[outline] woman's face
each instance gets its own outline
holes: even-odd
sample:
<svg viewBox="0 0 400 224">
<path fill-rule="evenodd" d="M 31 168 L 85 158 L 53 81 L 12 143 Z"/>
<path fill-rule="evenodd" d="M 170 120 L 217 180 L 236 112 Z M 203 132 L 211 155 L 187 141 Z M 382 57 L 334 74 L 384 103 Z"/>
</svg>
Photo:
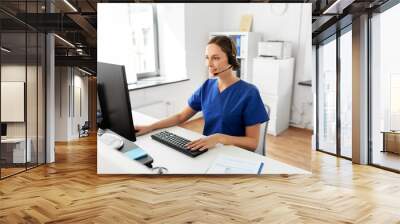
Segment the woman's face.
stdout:
<svg viewBox="0 0 400 224">
<path fill-rule="evenodd" d="M 214 44 L 208 44 L 206 48 L 205 56 L 206 64 L 208 68 L 209 73 L 212 74 L 222 71 L 228 67 L 229 65 L 227 56 L 218 45 Z"/>
</svg>

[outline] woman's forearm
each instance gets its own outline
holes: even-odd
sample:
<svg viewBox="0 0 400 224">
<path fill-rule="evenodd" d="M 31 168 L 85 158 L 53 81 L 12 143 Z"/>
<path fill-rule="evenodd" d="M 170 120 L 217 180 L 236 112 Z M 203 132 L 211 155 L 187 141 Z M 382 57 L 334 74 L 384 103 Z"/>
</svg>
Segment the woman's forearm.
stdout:
<svg viewBox="0 0 400 224">
<path fill-rule="evenodd" d="M 180 115 L 178 114 L 176 114 L 172 116 L 154 123 L 150 125 L 153 130 L 160 129 L 170 127 L 177 125 L 180 123 L 181 123 Z"/>
<path fill-rule="evenodd" d="M 150 125 L 152 130 L 171 127 L 182 123 L 188 120 L 194 115 L 195 115 L 197 111 L 194 110 L 188 106 L 186 106 L 181 112 L 176 114 L 172 116 L 154 123 L 151 125 Z"/>
<path fill-rule="evenodd" d="M 255 138 L 253 138 L 245 136 L 243 137 L 233 136 L 222 134 L 218 134 L 220 135 L 219 142 L 225 145 L 233 145 L 246 149 L 250 151 L 255 151 L 258 145 L 258 140 Z"/>
</svg>

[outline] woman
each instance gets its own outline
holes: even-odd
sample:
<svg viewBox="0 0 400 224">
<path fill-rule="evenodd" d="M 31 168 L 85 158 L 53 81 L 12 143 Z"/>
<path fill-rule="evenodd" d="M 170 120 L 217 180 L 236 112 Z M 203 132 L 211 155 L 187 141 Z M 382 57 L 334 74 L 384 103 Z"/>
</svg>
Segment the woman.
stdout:
<svg viewBox="0 0 400 224">
<path fill-rule="evenodd" d="M 234 73 L 240 66 L 236 58 L 236 48 L 234 43 L 229 37 L 223 36 L 216 36 L 209 41 L 206 50 L 206 62 L 210 75 L 213 79 L 209 79 L 188 99 L 188 105 L 179 113 L 170 117 L 147 126 L 136 126 L 138 136 L 154 130 L 174 126 L 183 123 L 192 117 L 199 111 L 203 111 L 203 116 L 205 123 L 203 133 L 206 137 L 201 138 L 191 142 L 186 147 L 191 150 L 201 150 L 213 148 L 216 144 L 221 143 L 225 145 L 233 145 L 253 151 L 257 148 L 260 130 L 260 124 L 269 120 L 268 114 L 267 114 L 259 93 L 255 86 L 239 79 Z"/>
</svg>

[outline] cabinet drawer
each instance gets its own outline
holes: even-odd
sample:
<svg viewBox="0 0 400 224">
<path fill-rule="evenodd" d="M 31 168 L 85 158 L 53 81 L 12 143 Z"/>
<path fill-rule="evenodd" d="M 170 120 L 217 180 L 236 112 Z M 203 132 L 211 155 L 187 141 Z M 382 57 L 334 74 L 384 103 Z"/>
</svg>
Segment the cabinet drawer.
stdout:
<svg viewBox="0 0 400 224">
<path fill-rule="evenodd" d="M 253 84 L 255 84 L 261 93 L 262 92 L 263 92 L 267 94 L 278 95 L 279 89 L 279 63 L 276 63 L 275 60 L 269 59 L 254 59 L 253 62 Z"/>
</svg>

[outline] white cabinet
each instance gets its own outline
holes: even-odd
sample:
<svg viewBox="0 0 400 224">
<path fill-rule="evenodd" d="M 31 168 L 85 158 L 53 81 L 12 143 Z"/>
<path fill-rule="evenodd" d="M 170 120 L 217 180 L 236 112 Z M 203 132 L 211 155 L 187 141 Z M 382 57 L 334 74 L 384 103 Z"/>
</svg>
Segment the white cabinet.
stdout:
<svg viewBox="0 0 400 224">
<path fill-rule="evenodd" d="M 257 57 L 258 48 L 258 44 L 261 40 L 261 33 L 251 32 L 212 32 L 209 36 L 210 40 L 213 36 L 222 35 L 229 36 L 235 42 L 237 49 L 237 58 L 240 64 L 240 75 L 237 76 L 244 80 L 250 81 L 253 67 L 252 66 L 252 62 L 253 58 Z"/>
<path fill-rule="evenodd" d="M 275 136 L 278 135 L 289 127 L 290 114 L 292 97 L 294 73 L 294 58 L 283 59 L 277 60 L 279 59 L 264 58 L 258 57 L 253 59 L 253 74 L 252 83 L 256 85 L 260 92 L 263 102 L 269 106 L 271 111 L 270 114 L 270 119 L 268 127 L 268 133 Z"/>
</svg>

